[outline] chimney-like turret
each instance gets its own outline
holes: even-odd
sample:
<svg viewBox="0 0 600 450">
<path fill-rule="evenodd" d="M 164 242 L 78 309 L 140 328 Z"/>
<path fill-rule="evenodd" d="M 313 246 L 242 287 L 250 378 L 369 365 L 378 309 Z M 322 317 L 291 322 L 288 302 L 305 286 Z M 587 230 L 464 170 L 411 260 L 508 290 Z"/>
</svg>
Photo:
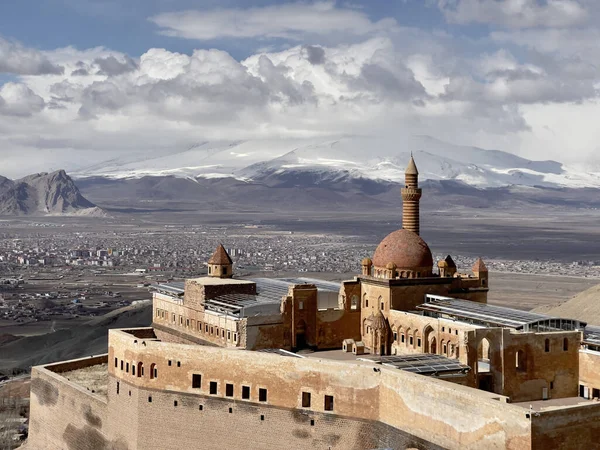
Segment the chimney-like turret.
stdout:
<svg viewBox="0 0 600 450">
<path fill-rule="evenodd" d="M 411 158 L 405 172 L 405 187 L 401 189 L 401 191 L 403 202 L 403 212 L 402 227 L 417 234 L 420 234 L 420 215 L 419 202 L 422 195 L 422 191 L 418 186 L 418 171 L 411 153 Z"/>
</svg>

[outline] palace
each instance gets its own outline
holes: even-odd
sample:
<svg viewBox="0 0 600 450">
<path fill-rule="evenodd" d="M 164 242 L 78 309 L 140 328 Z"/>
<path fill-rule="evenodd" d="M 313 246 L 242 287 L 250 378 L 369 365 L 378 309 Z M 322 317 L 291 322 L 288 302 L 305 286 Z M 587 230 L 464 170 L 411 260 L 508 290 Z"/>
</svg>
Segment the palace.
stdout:
<svg viewBox="0 0 600 450">
<path fill-rule="evenodd" d="M 370 448 L 469 449 L 487 448 L 536 449 L 596 448 L 595 434 L 600 431 L 600 328 L 575 320 L 547 316 L 487 304 L 488 270 L 480 258 L 467 274 L 460 272 L 450 255 L 435 265 L 428 245 L 420 236 L 419 204 L 422 194 L 417 167 L 411 156 L 402 190 L 403 208 L 402 228 L 384 237 L 372 256 L 362 259 L 360 273 L 351 280 L 337 283 L 307 278 L 235 278 L 234 263 L 221 244 L 207 263 L 207 276 L 159 285 L 153 295 L 153 320 L 152 327 L 109 331 L 109 354 L 32 368 L 30 449 L 79 449 L 282 448 L 366 449 Z"/>
</svg>

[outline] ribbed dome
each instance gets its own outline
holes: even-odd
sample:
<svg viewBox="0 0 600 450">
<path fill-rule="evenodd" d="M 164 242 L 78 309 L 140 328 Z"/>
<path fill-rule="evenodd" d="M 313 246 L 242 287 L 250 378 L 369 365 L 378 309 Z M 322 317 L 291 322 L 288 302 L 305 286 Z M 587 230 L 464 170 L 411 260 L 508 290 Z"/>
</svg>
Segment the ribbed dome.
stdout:
<svg viewBox="0 0 600 450">
<path fill-rule="evenodd" d="M 385 268 L 389 262 L 396 264 L 398 270 L 407 270 L 421 271 L 425 270 L 431 272 L 433 265 L 433 260 L 431 251 L 425 241 L 417 234 L 404 228 L 391 233 L 381 241 L 374 254 L 373 259 L 373 264 L 377 267 Z"/>
<path fill-rule="evenodd" d="M 383 331 L 387 330 L 387 322 L 385 317 L 380 310 L 377 315 L 373 317 L 373 313 L 371 316 L 373 318 L 371 323 L 374 330 Z"/>
</svg>

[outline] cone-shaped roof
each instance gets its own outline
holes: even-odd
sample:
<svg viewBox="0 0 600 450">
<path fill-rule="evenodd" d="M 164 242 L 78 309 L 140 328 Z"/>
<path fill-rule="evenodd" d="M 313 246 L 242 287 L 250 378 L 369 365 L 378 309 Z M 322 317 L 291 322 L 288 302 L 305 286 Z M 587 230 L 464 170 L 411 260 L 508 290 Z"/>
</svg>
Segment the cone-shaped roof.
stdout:
<svg viewBox="0 0 600 450">
<path fill-rule="evenodd" d="M 413 157 L 412 154 L 408 165 L 406 169 L 405 174 L 413 175 L 417 175 L 419 174 Z"/>
<path fill-rule="evenodd" d="M 444 261 L 447 263 L 449 268 L 453 268 L 456 269 L 457 267 L 455 263 L 450 255 L 447 255 L 447 256 Z"/>
<path fill-rule="evenodd" d="M 225 249 L 221 243 L 219 245 L 211 257 L 208 262 L 209 264 L 222 265 L 229 265 L 233 264 L 230 257 Z"/>
<path fill-rule="evenodd" d="M 372 319 L 372 326 L 374 330 L 377 330 L 382 331 L 387 330 L 387 322 L 385 317 L 380 310 L 377 315 Z"/>
<path fill-rule="evenodd" d="M 487 272 L 488 270 L 486 266 L 481 258 L 478 258 L 478 259 L 474 264 L 472 268 L 472 271 L 475 272 Z"/>
</svg>

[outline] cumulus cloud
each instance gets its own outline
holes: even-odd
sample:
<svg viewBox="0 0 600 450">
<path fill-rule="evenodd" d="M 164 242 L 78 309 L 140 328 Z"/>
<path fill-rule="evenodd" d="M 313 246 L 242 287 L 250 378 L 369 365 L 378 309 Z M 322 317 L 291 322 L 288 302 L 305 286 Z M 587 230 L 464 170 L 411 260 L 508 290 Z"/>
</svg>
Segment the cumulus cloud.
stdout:
<svg viewBox="0 0 600 450">
<path fill-rule="evenodd" d="M 100 74 L 109 76 L 118 75 L 136 70 L 138 66 L 136 62 L 130 57 L 126 55 L 124 55 L 122 62 L 113 55 L 102 58 L 96 58 L 93 63 L 98 66 L 100 70 Z"/>
<path fill-rule="evenodd" d="M 43 109 L 45 104 L 44 100 L 25 85 L 21 83 L 8 82 L 0 87 L 0 115 L 26 117 L 39 112 Z"/>
<path fill-rule="evenodd" d="M 479 23 L 498 25 L 510 28 L 555 27 L 569 27 L 581 24 L 589 18 L 588 12 L 581 2 L 574 0 L 549 0 L 542 2 L 535 0 L 439 0 L 438 5 L 448 21 L 456 24 Z"/>
<path fill-rule="evenodd" d="M 336 6 L 335 1 L 316 1 L 311 3 L 305 2 L 284 3 L 262 7 L 240 8 L 221 8 L 209 10 L 194 10 L 164 13 L 150 18 L 152 22 L 159 26 L 162 34 L 169 36 L 189 39 L 206 40 L 221 38 L 247 38 L 262 37 L 298 40 L 307 34 L 316 35 L 339 33 L 361 36 L 383 30 L 393 29 L 397 23 L 392 19 L 383 19 L 373 23 L 365 12 L 352 8 Z"/>
<path fill-rule="evenodd" d="M 19 43 L 6 40 L 0 37 L 0 73 L 8 73 L 22 75 L 40 75 L 51 74 L 58 75 L 63 74 L 64 68 L 59 65 L 53 63 L 39 51 L 25 47 Z"/>
</svg>

